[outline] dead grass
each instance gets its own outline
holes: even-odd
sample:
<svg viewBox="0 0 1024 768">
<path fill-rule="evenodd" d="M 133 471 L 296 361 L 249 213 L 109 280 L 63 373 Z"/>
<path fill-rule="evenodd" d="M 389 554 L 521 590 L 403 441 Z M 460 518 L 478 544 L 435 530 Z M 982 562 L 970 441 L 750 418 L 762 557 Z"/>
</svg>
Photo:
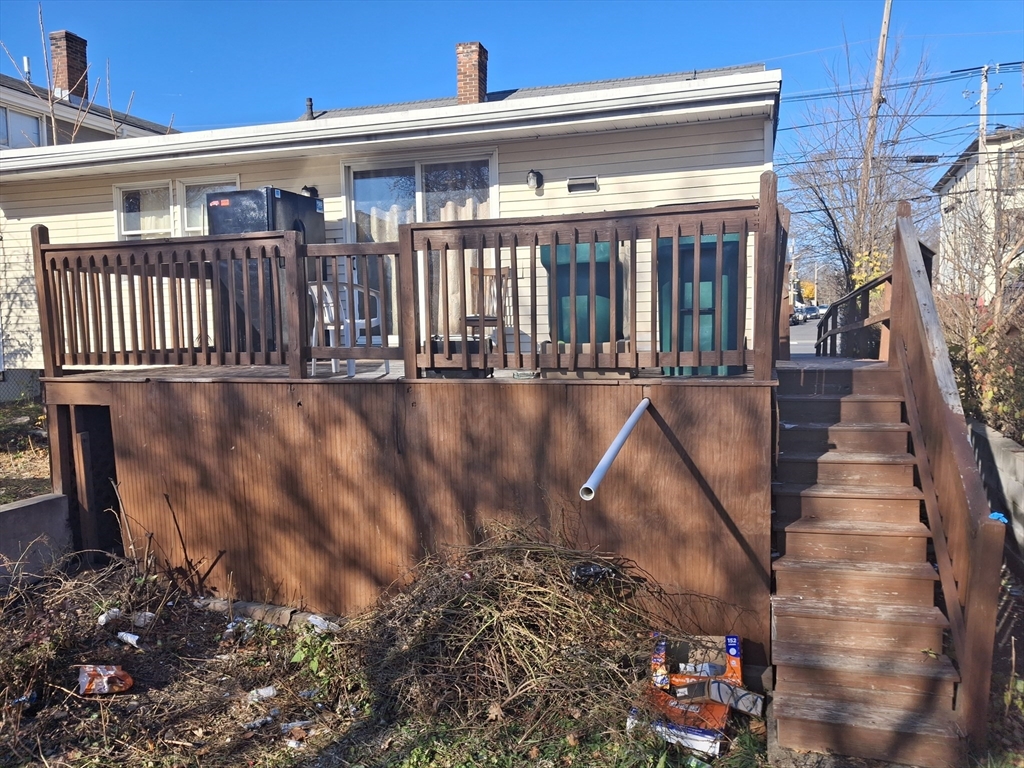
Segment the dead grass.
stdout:
<svg viewBox="0 0 1024 768">
<path fill-rule="evenodd" d="M 307 627 L 292 631 L 246 620 L 228 630 L 228 617 L 199 607 L 173 583 L 118 561 L 103 569 L 69 574 L 73 561 L 51 570 L 40 583 L 16 586 L 0 602 L 0 766 L 329 766 L 401 767 L 497 765 L 663 767 L 682 765 L 682 753 L 645 734 L 626 734 L 623 723 L 649 677 L 650 629 L 656 611 L 663 629 L 672 609 L 664 594 L 630 563 L 510 535 L 424 561 L 411 575 L 410 587 L 326 633 Z M 134 678 L 135 686 L 123 694 L 80 697 L 76 689 L 79 664 L 119 664 Z M 593 563 L 613 570 L 596 584 L 573 579 L 573 565 Z M 157 614 L 149 627 L 133 628 L 132 615 L 145 610 Z M 119 630 L 140 634 L 139 650 L 116 639 Z M 123 617 L 100 627 L 96 617 L 115 606 Z M 273 685 L 274 695 L 263 700 L 250 692 Z M 757 738 L 745 730 L 744 749 Z"/>
<path fill-rule="evenodd" d="M 11 403 L 0 403 L 0 505 L 47 493 L 51 491 L 49 456 L 45 434 L 45 415 L 42 405 L 30 400 L 24 400 Z"/>
<path fill-rule="evenodd" d="M 140 575 L 120 561 L 102 570 L 67 575 L 68 561 L 39 583 L 14 589 L 0 602 L 0 682 L 0 765 L 75 766 L 118 764 L 144 766 L 201 765 L 224 766 L 245 764 L 249 757 L 282 740 L 280 733 L 248 731 L 241 726 L 264 715 L 263 705 L 248 702 L 247 691 L 275 683 L 281 688 L 273 703 L 284 719 L 311 706 L 288 684 L 295 676 L 279 631 L 260 625 L 244 647 L 220 641 L 225 627 L 221 617 L 192 605 L 189 599 L 156 577 Z M 134 677 L 135 687 L 121 695 L 84 697 L 77 694 L 78 664 L 120 665 Z M 120 607 L 126 616 L 105 626 L 97 625 L 97 616 L 111 607 Z M 159 614 L 148 628 L 133 627 L 131 615 L 144 610 Z M 116 639 L 119 630 L 140 634 L 139 650 Z"/>
</svg>

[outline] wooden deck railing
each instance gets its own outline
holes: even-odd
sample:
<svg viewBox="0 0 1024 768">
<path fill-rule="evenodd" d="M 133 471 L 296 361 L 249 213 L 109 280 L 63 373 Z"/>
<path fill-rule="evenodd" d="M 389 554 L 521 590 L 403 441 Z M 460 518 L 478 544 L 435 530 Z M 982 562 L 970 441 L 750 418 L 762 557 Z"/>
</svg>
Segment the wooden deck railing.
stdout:
<svg viewBox="0 0 1024 768">
<path fill-rule="evenodd" d="M 779 306 L 789 214 L 777 205 L 775 174 L 762 175 L 760 199 L 674 206 L 624 212 L 402 225 L 399 243 L 303 245 L 292 232 L 74 245 L 49 244 L 46 227 L 34 228 L 38 288 L 47 376 L 59 375 L 66 366 L 171 365 L 288 365 L 295 379 L 317 373 L 311 361 L 379 360 L 404 360 L 406 377 L 417 378 L 429 370 L 549 369 L 570 372 L 661 368 L 667 373 L 743 373 L 752 362 L 755 380 L 769 381 L 778 354 Z"/>
<path fill-rule="evenodd" d="M 908 421 L 947 614 L 961 679 L 955 706 L 962 727 L 975 743 L 983 743 L 986 731 L 1000 571 L 1005 524 L 989 518 L 990 509 L 969 440 L 962 407 L 930 284 L 930 261 L 933 252 L 920 242 L 911 219 L 909 203 L 899 205 L 891 271 L 843 298 L 866 309 L 866 294 L 882 283 L 891 285 L 888 304 L 882 313 L 821 333 L 838 306 L 834 303 L 819 325 L 819 344 L 828 343 L 833 355 L 839 334 L 859 331 L 873 323 L 888 321 L 888 339 L 883 335 L 880 357 L 902 371 Z"/>
<path fill-rule="evenodd" d="M 298 312 L 293 321 L 296 325 L 298 338 L 303 340 L 294 373 L 298 377 L 304 377 L 309 360 L 352 361 L 360 359 L 375 360 L 402 360 L 403 353 L 399 340 L 400 306 L 397 300 L 399 269 L 397 261 L 398 242 L 386 243 L 309 245 L 300 248 L 299 265 L 295 275 L 297 296 L 309 295 L 311 312 Z"/>
<path fill-rule="evenodd" d="M 735 372 L 754 362 L 755 378 L 768 380 L 775 357 L 779 281 L 785 242 L 775 198 L 775 176 L 769 173 L 762 180 L 761 200 L 674 206 L 638 211 L 532 218 L 414 224 L 401 229 L 401 262 L 412 267 L 413 279 L 403 286 L 403 305 L 418 307 L 403 330 L 407 373 L 429 369 L 549 369 L 569 372 L 661 368 L 668 372 Z M 749 338 L 748 307 L 752 300 L 760 310 Z M 755 255 L 753 281 L 749 280 L 751 255 Z"/>
<path fill-rule="evenodd" d="M 297 242 L 296 233 L 274 233 L 96 244 L 50 245 L 46 227 L 33 227 L 37 282 L 46 375 L 58 375 L 65 366 L 170 365 L 278 365 L 287 363 L 286 289 L 280 266 L 290 257 L 293 261 Z"/>
<path fill-rule="evenodd" d="M 882 324 L 882 337 L 880 345 L 880 359 L 886 361 L 889 349 L 888 337 L 890 316 L 892 270 L 869 281 L 832 303 L 818 322 L 815 355 L 820 356 L 827 354 L 835 357 L 838 353 L 839 340 L 843 334 L 860 334 L 874 325 Z M 883 289 L 882 308 L 872 316 L 870 310 L 871 291 L 879 287 Z M 846 310 L 847 322 L 840 326 L 840 316 Z"/>
</svg>

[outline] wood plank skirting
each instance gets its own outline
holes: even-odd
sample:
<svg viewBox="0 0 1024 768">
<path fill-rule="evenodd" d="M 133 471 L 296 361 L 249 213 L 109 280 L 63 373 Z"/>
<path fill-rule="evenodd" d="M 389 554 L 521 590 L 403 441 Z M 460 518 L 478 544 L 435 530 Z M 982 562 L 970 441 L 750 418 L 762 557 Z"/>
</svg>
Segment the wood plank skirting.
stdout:
<svg viewBox="0 0 1024 768">
<path fill-rule="evenodd" d="M 192 561 L 226 552 L 208 580 L 223 592 L 230 583 L 238 597 L 304 606 L 341 615 L 367 606 L 422 556 L 447 543 L 469 543 L 492 523 L 535 525 L 553 535 L 632 558 L 673 593 L 703 631 L 744 635 L 751 665 L 767 664 L 770 574 L 769 531 L 771 386 L 752 382 L 735 386 L 543 381 L 349 381 L 344 387 L 325 381 L 238 382 L 108 381 L 97 384 L 66 377 L 59 383 L 62 395 L 73 399 L 75 387 L 89 388 L 88 397 L 108 400 L 120 494 L 137 542 L 151 530 L 158 559 L 177 566 L 183 562 L 175 517 Z M 645 395 L 653 403 L 616 460 L 594 501 L 582 503 L 577 491 L 629 413 Z"/>
</svg>

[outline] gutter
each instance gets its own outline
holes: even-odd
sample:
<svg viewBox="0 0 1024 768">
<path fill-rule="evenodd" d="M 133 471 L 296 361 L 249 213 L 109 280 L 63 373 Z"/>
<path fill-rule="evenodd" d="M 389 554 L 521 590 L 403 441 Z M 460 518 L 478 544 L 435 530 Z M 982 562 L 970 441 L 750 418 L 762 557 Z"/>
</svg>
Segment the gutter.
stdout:
<svg viewBox="0 0 1024 768">
<path fill-rule="evenodd" d="M 661 115 L 679 118 L 714 119 L 717 111 L 748 110 L 777 119 L 777 101 L 781 86 L 780 70 L 719 77 L 484 103 L 271 124 L 132 139 L 1 151 L 0 179 L 13 180 L 62 175 L 77 169 L 82 176 L 91 169 L 166 161 L 318 149 L 429 139 L 488 137 L 496 133 L 543 135 L 545 129 L 631 120 L 636 117 Z"/>
</svg>

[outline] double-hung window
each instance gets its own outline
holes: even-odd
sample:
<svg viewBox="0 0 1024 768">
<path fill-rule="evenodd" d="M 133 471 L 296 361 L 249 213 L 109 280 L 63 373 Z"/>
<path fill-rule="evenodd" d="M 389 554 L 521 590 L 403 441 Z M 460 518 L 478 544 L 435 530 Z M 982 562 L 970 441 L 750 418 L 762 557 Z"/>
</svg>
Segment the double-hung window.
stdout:
<svg viewBox="0 0 1024 768">
<path fill-rule="evenodd" d="M 0 107 L 0 147 L 13 149 L 42 146 L 45 133 L 42 128 L 40 118 L 36 115 L 32 115 L 8 108 Z"/>
<path fill-rule="evenodd" d="M 119 238 L 126 240 L 136 240 L 185 236 L 201 236 L 207 233 L 206 208 L 206 194 L 238 189 L 237 177 L 224 178 L 172 180 L 134 185 L 123 185 L 115 187 L 115 203 L 117 210 Z"/>
<path fill-rule="evenodd" d="M 119 189 L 120 237 L 127 240 L 136 240 L 169 237 L 173 236 L 171 204 L 171 187 L 168 182 L 159 186 L 124 188 Z"/>
</svg>

